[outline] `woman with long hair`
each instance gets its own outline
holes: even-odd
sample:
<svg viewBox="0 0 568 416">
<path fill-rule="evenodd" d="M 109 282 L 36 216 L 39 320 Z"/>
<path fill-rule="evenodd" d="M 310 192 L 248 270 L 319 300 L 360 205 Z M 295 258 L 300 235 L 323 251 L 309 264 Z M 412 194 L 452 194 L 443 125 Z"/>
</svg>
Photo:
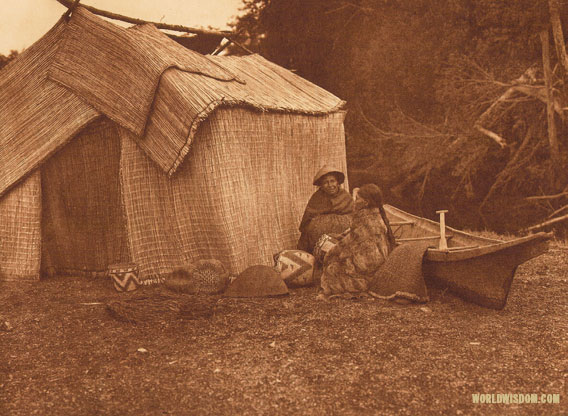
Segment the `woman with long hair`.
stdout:
<svg viewBox="0 0 568 416">
<path fill-rule="evenodd" d="M 324 258 L 321 285 L 324 296 L 346 293 L 356 293 L 368 291 L 375 277 L 377 271 L 395 247 L 395 239 L 383 206 L 382 192 L 376 184 L 366 184 L 359 189 L 354 205 L 355 210 L 349 232 L 344 235 L 335 247 L 328 252 Z"/>
</svg>

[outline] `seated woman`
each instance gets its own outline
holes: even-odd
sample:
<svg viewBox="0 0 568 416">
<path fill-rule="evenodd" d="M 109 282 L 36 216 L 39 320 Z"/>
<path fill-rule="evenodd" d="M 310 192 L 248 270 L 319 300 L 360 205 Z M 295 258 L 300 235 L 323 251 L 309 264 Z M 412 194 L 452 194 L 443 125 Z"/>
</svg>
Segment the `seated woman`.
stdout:
<svg viewBox="0 0 568 416">
<path fill-rule="evenodd" d="M 325 257 L 321 279 L 321 286 L 325 296 L 347 293 L 367 292 L 371 286 L 378 270 L 395 247 L 395 240 L 383 207 L 382 194 L 378 186 L 371 184 L 362 186 L 357 194 L 352 222 L 350 230 Z"/>
<path fill-rule="evenodd" d="M 321 168 L 314 177 L 313 184 L 319 188 L 312 196 L 309 201 L 306 208 L 299 227 L 301 234 L 297 247 L 298 249 L 312 253 L 316 242 L 324 234 L 340 234 L 350 227 L 351 221 L 351 215 L 353 211 L 353 201 L 349 193 L 344 189 L 340 185 L 344 182 L 345 176 L 342 172 L 326 165 Z"/>
</svg>

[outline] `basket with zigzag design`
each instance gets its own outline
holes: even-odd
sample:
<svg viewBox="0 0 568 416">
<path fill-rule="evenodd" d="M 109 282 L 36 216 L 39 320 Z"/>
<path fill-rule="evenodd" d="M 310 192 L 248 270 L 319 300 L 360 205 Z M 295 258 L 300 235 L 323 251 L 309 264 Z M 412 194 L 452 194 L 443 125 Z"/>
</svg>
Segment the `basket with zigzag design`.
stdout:
<svg viewBox="0 0 568 416">
<path fill-rule="evenodd" d="M 128 263 L 123 264 L 114 264 L 108 266 L 108 274 L 111 278 L 114 286 L 117 291 L 122 292 L 131 291 L 135 290 L 140 286 L 140 282 L 138 278 L 138 268 L 136 264 Z"/>
</svg>

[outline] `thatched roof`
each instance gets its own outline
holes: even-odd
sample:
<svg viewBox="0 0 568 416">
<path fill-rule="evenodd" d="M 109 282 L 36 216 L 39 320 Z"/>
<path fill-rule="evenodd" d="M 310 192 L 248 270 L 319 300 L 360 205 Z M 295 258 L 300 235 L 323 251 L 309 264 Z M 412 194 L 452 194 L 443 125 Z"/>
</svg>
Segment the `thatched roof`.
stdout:
<svg viewBox="0 0 568 416">
<path fill-rule="evenodd" d="M 69 22 L 61 21 L 40 40 L 7 66 L 0 75 L 0 167 L 0 195 L 66 143 L 84 126 L 98 116 L 104 115 L 131 132 L 142 149 L 168 174 L 173 174 L 186 155 L 199 125 L 219 106 L 245 106 L 263 111 L 282 111 L 303 114 L 326 114 L 340 110 L 345 103 L 330 93 L 257 55 L 242 57 L 226 57 L 206 56 L 184 48 L 150 24 L 126 29 L 107 22 L 78 6 Z"/>
</svg>

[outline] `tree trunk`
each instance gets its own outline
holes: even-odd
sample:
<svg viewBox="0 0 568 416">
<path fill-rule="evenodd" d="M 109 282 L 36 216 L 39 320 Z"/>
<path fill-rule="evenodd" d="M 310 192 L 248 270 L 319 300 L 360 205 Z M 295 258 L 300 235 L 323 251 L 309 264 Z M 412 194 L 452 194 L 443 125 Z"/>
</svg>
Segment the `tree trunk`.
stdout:
<svg viewBox="0 0 568 416">
<path fill-rule="evenodd" d="M 568 56 L 566 50 L 560 16 L 560 8 L 558 0 L 548 0 L 549 7 L 550 19 L 555 46 L 558 58 L 559 61 L 564 68 L 568 74 Z"/>
<path fill-rule="evenodd" d="M 549 35 L 548 30 L 543 30 L 540 34 L 542 49 L 543 69 L 545 81 L 547 100 L 548 135 L 550 148 L 550 155 L 554 166 L 558 166 L 559 160 L 560 160 L 558 142 L 554 117 L 554 103 L 552 79 L 552 73 L 550 65 Z"/>
</svg>

